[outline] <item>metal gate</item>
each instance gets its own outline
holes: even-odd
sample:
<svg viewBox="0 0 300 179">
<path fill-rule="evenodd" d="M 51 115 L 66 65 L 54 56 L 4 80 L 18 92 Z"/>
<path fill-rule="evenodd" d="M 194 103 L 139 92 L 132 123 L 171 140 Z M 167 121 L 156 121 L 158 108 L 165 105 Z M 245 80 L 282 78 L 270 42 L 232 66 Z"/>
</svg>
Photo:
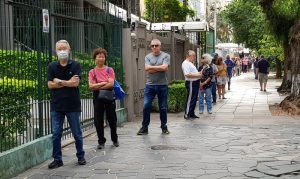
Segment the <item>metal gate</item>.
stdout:
<svg viewBox="0 0 300 179">
<path fill-rule="evenodd" d="M 61 39 L 64 39 L 70 42 L 72 52 L 71 57 L 80 63 L 82 68 L 82 76 L 80 88 L 82 103 L 82 107 L 81 122 L 84 130 L 91 128 L 93 123 L 93 109 L 91 97 L 91 93 L 88 89 L 87 80 L 89 70 L 96 65 L 90 54 L 94 48 L 103 47 L 108 51 L 108 65 L 115 69 L 117 80 L 123 85 L 122 50 L 121 43 L 122 35 L 122 20 L 108 14 L 107 9 L 102 9 L 91 4 L 87 1 L 81 0 L 72 1 L 44 0 L 34 1 L 36 0 L 0 0 L 0 112 L 0 152 L 10 149 L 51 133 L 49 96 L 49 91 L 47 87 L 47 66 L 51 61 L 58 60 L 55 56 L 55 42 Z M 71 134 L 66 123 L 64 128 L 64 134 Z"/>
</svg>

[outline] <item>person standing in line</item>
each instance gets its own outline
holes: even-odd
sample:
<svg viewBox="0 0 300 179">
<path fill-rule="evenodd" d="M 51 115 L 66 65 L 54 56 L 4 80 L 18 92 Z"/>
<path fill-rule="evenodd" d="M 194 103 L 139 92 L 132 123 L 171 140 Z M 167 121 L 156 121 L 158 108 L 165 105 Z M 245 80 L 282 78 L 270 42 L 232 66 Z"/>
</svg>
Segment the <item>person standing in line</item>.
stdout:
<svg viewBox="0 0 300 179">
<path fill-rule="evenodd" d="M 198 70 L 199 71 L 201 72 L 202 76 L 200 79 L 199 98 L 199 113 L 202 114 L 203 114 L 204 108 L 204 96 L 207 106 L 207 112 L 210 114 L 212 114 L 212 91 L 211 87 L 212 87 L 211 81 L 213 74 L 213 69 L 210 65 L 212 60 L 212 58 L 210 54 L 203 54 L 201 60 L 201 65 Z"/>
<path fill-rule="evenodd" d="M 115 100 L 110 101 L 106 100 L 101 100 L 97 98 L 98 95 L 101 90 L 113 90 L 115 75 L 113 68 L 106 66 L 107 55 L 107 51 L 102 48 L 96 48 L 93 52 L 93 57 L 97 66 L 89 71 L 89 81 L 88 83 L 89 87 L 93 92 L 94 116 L 94 123 L 96 128 L 98 139 L 98 144 L 97 148 L 102 150 L 105 146 L 106 139 L 104 136 L 104 112 L 106 112 L 107 119 L 110 127 L 111 135 L 111 139 L 115 147 L 119 147 L 118 137 L 117 132 L 117 124 L 116 105 Z"/>
<path fill-rule="evenodd" d="M 218 54 L 216 53 L 213 58 L 211 65 L 211 66 L 213 69 L 213 75 L 211 80 L 212 88 L 212 96 L 213 102 L 211 103 L 216 104 L 216 100 L 217 96 L 216 93 L 217 85 L 217 81 L 216 76 L 218 72 L 218 67 L 217 69 L 216 63 L 218 56 Z"/>
<path fill-rule="evenodd" d="M 258 80 L 257 70 L 255 69 L 257 69 L 257 65 L 259 60 L 258 57 L 256 57 L 254 63 L 254 71 L 255 79 Z"/>
<path fill-rule="evenodd" d="M 144 92 L 144 100 L 143 119 L 142 126 L 136 135 L 148 135 L 148 127 L 150 123 L 150 116 L 152 101 L 157 94 L 158 99 L 161 125 L 162 134 L 169 134 L 169 131 L 167 127 L 167 109 L 168 87 L 167 73 L 170 63 L 170 55 L 162 51 L 161 50 L 161 42 L 157 39 L 153 39 L 150 44 L 152 52 L 145 56 L 145 70 L 147 73 L 147 80 Z"/>
<path fill-rule="evenodd" d="M 260 60 L 258 61 L 257 65 L 256 72 L 258 75 L 258 77 L 260 85 L 260 91 L 262 91 L 266 92 L 266 87 L 268 79 L 269 69 L 270 66 L 268 61 L 265 59 L 263 55 L 262 55 Z"/>
<path fill-rule="evenodd" d="M 242 60 L 242 69 L 243 73 L 247 73 L 248 69 L 247 70 L 248 66 L 248 57 L 246 56 L 244 56 Z"/>
<path fill-rule="evenodd" d="M 236 66 L 235 64 L 236 71 L 235 69 L 236 73 L 236 76 L 240 76 L 241 72 L 241 62 L 239 61 L 241 61 L 239 57 L 235 57 L 235 62 Z"/>
<path fill-rule="evenodd" d="M 227 55 L 226 58 L 227 59 L 223 62 L 225 63 L 227 67 L 227 71 L 228 85 L 228 90 L 230 90 L 231 83 L 231 79 L 233 74 L 233 71 L 235 64 L 232 59 L 231 59 L 229 55 Z"/>
<path fill-rule="evenodd" d="M 219 99 L 226 99 L 225 96 L 225 86 L 227 82 L 227 69 L 226 65 L 223 61 L 223 58 L 222 57 L 218 57 L 216 65 L 217 65 L 218 71 L 217 76 L 216 74 L 217 78 L 217 84 Z"/>
<path fill-rule="evenodd" d="M 71 49 L 69 43 L 65 40 L 59 40 L 56 44 L 56 52 L 58 57 L 58 61 L 51 62 L 48 67 L 48 87 L 51 91 L 51 113 L 52 129 L 53 137 L 52 135 L 53 151 L 52 156 L 55 160 L 48 165 L 49 169 L 57 168 L 63 166 L 61 146 L 61 139 L 63 130 L 63 126 L 65 117 L 67 118 L 70 128 L 75 140 L 76 151 L 77 151 L 76 155 L 78 159 L 78 165 L 85 165 L 86 161 L 84 157 L 85 153 L 83 149 L 83 140 L 81 127 L 80 123 L 81 105 L 79 89 L 79 85 L 81 76 L 81 68 L 79 63 L 69 58 L 69 54 Z"/>
<path fill-rule="evenodd" d="M 187 91 L 187 95 L 185 105 L 185 110 L 184 119 L 191 120 L 192 120 L 199 117 L 195 115 L 195 109 L 198 97 L 199 88 L 200 82 L 199 78 L 202 76 L 200 71 L 199 73 L 198 71 L 194 64 L 196 56 L 196 52 L 192 50 L 188 50 L 186 57 L 187 58 L 183 61 L 182 66 L 183 73 L 185 77 L 185 86 Z"/>
</svg>

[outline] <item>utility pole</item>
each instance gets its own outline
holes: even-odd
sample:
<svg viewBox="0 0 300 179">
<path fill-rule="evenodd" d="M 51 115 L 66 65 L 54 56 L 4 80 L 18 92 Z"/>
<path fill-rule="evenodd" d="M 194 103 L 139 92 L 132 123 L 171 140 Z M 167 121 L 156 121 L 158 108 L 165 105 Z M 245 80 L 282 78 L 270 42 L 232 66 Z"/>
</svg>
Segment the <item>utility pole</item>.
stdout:
<svg viewBox="0 0 300 179">
<path fill-rule="evenodd" d="M 125 5 L 127 12 L 127 27 L 130 28 L 131 26 L 131 1 L 130 0 L 126 0 L 126 4 Z"/>
<path fill-rule="evenodd" d="M 217 10 L 216 5 L 215 3 L 214 12 L 214 26 L 215 30 L 214 28 L 214 34 L 215 44 L 214 45 L 218 44 L 217 43 Z"/>
</svg>

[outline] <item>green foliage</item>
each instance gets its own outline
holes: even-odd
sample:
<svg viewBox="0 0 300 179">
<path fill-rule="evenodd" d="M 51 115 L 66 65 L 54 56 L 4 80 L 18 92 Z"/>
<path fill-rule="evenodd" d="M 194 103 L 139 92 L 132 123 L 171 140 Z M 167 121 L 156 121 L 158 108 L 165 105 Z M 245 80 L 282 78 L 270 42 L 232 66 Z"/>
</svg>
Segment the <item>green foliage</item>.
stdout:
<svg viewBox="0 0 300 179">
<path fill-rule="evenodd" d="M 235 42 L 239 44 L 243 43 L 249 48 L 256 50 L 260 48 L 258 42 L 266 32 L 267 28 L 265 21 L 265 17 L 260 6 L 259 5 L 257 0 L 235 0 L 228 5 L 227 9 L 221 12 L 221 16 L 231 25 L 233 32 L 234 43 Z"/>
<path fill-rule="evenodd" d="M 168 87 L 169 92 L 168 95 L 168 112 L 180 112 L 184 111 L 185 102 L 186 98 L 186 94 L 185 81 L 183 80 L 177 80 L 171 82 Z M 159 100 L 155 99 L 152 104 L 152 110 L 158 112 L 159 110 L 158 105 L 158 101 Z"/>
<path fill-rule="evenodd" d="M 0 150 L 7 150 L 17 145 L 16 136 L 23 133 L 27 128 L 27 121 L 31 119 L 30 108 L 29 102 L 32 95 L 32 91 L 34 91 L 36 87 L 36 82 L 34 81 L 13 79 L 5 77 L 2 79 L 0 79 L 0 97 L 1 99 L 0 104 L 1 108 L 0 113 L 0 145 L 5 148 Z"/>
<path fill-rule="evenodd" d="M 146 19 L 153 22 L 176 22 L 185 21 L 187 16 L 189 16 L 194 17 L 195 15 L 195 11 L 194 11 L 188 7 L 182 6 L 184 5 L 177 0 L 145 0 L 145 8 L 146 6 L 145 19 Z"/>
<path fill-rule="evenodd" d="M 36 80 L 38 77 L 38 55 L 36 51 L 29 52 L 25 51 L 21 51 L 5 50 L 0 49 L 0 64 L 1 68 L 5 69 L 5 74 L 4 77 L 5 76 L 6 76 L 10 78 L 25 79 L 30 80 Z M 47 66 L 49 62 L 49 60 L 48 62 L 49 56 L 45 54 L 41 54 L 41 58 L 40 62 L 42 67 Z M 46 76 L 44 75 L 41 77 L 43 78 Z M 3 75 L 4 73 L 2 73 L 1 75 Z"/>
<path fill-rule="evenodd" d="M 185 102 L 186 98 L 186 92 L 185 83 L 183 80 L 182 83 L 176 83 L 169 85 L 169 90 L 168 107 L 168 111 L 171 112 L 180 112 L 184 111 Z"/>
<path fill-rule="evenodd" d="M 81 68 L 81 72 L 80 87 L 80 93 L 84 95 L 90 94 L 91 92 L 88 87 L 88 75 L 89 71 L 95 67 L 95 62 L 91 55 L 84 53 L 74 52 L 75 57 L 74 60 L 78 62 L 80 64 Z M 92 96 L 90 95 L 89 95 L 90 97 Z"/>
<path fill-rule="evenodd" d="M 266 56 L 267 57 L 274 57 L 282 61 L 284 60 L 284 54 L 283 49 L 281 43 L 278 42 L 274 37 L 275 36 L 268 35 L 264 35 L 262 40 L 260 40 L 260 47 L 261 47 L 258 51 L 259 54 L 262 54 Z"/>
<path fill-rule="evenodd" d="M 3 50 L 0 49 L 0 64 L 1 68 L 5 69 L 3 73 L 0 74 L 0 77 L 7 76 L 8 78 L 12 78 L 35 81 L 36 86 L 38 83 L 38 56 L 36 51 L 28 52 L 21 51 Z M 91 92 L 88 88 L 88 74 L 89 70 L 95 67 L 95 63 L 91 56 L 91 55 L 84 53 L 74 52 L 75 60 L 79 62 L 81 66 L 82 70 L 82 78 L 80 84 L 80 90 L 81 94 L 87 94 Z M 49 59 L 49 55 L 41 53 L 41 57 L 40 61 L 41 67 L 42 91 L 44 91 L 44 99 L 49 99 L 49 92 L 47 84 L 47 67 L 50 61 Z M 114 65 L 115 71 L 121 71 L 121 65 L 120 59 L 116 59 Z M 38 95 L 37 90 L 32 92 L 32 97 L 36 100 Z M 120 79 L 124 76 L 122 75 L 115 75 L 121 83 Z M 50 57 L 55 60 L 58 59 L 54 56 Z"/>
<path fill-rule="evenodd" d="M 279 0 L 261 0 L 260 4 L 263 9 L 263 11 L 266 15 L 267 21 L 268 19 L 270 29 L 272 34 L 278 39 L 282 41 L 285 44 L 287 44 L 289 40 L 289 32 L 291 28 L 294 24 L 296 20 L 300 18 L 300 4 L 299 0 L 283 0 L 285 1 Z"/>
</svg>

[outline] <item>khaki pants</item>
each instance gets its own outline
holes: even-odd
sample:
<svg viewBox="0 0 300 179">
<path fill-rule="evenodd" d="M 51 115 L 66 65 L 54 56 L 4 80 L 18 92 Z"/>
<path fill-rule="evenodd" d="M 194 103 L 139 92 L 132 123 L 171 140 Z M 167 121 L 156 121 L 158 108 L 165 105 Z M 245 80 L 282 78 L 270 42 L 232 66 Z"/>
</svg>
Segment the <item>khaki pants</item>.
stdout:
<svg viewBox="0 0 300 179">
<path fill-rule="evenodd" d="M 258 76 L 260 84 L 265 83 L 267 83 L 268 79 L 268 74 L 260 73 L 258 73 Z"/>
</svg>

